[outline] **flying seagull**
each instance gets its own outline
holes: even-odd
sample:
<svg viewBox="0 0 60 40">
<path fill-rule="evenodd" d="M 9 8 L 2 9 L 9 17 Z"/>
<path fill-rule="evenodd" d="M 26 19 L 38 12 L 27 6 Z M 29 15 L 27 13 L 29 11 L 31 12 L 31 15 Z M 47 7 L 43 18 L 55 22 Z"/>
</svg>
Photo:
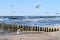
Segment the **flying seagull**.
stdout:
<svg viewBox="0 0 60 40">
<path fill-rule="evenodd" d="M 40 8 L 40 4 L 36 6 L 34 7 L 36 8 Z"/>
<path fill-rule="evenodd" d="M 58 14 L 60 13 L 55 13 Z"/>
<path fill-rule="evenodd" d="M 48 11 L 44 12 L 47 13 L 48 13 Z"/>
<path fill-rule="evenodd" d="M 13 5 L 10 6 L 11 8 L 15 6 Z"/>
<path fill-rule="evenodd" d="M 11 13 L 15 13 L 14 6 L 15 5 L 10 5 L 11 9 L 10 13 L 11 11 Z"/>
</svg>

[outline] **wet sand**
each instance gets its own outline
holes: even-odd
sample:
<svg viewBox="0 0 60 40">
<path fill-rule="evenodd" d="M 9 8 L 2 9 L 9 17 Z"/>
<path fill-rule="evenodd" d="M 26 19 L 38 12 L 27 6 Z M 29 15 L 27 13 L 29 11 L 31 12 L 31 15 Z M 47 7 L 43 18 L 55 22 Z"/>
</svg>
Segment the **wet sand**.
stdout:
<svg viewBox="0 0 60 40">
<path fill-rule="evenodd" d="M 56 32 L 42 32 L 38 34 L 39 33 L 34 34 L 32 33 L 22 34 L 16 35 L 18 34 L 8 34 L 0 35 L 0 40 L 5 40 L 3 39 L 8 40 L 8 39 L 11 40 L 60 40 L 60 31 Z"/>
</svg>

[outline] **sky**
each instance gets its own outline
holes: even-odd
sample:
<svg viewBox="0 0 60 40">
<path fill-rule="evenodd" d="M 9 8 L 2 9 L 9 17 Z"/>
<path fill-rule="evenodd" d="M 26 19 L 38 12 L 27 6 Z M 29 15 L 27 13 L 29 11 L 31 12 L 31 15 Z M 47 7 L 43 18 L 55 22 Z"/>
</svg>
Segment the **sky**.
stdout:
<svg viewBox="0 0 60 40">
<path fill-rule="evenodd" d="M 60 16 L 60 0 L 0 0 L 0 16 Z M 38 6 L 36 5 L 40 5 L 39 8 L 35 8 L 35 6 Z M 56 13 L 57 13 L 57 14 L 56 15 Z M 59 14 L 58 15 L 58 13 L 59 13 Z"/>
</svg>

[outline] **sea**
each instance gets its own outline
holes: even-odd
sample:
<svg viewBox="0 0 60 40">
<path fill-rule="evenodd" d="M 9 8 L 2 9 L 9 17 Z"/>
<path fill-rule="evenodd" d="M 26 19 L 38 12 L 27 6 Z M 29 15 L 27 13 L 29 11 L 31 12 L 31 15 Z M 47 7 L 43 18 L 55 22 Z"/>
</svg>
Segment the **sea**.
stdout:
<svg viewBox="0 0 60 40">
<path fill-rule="evenodd" d="M 60 16 L 0 16 L 0 23 L 11 24 L 17 24 L 22 25 L 33 26 L 37 26 L 50 25 L 60 25 Z"/>
</svg>

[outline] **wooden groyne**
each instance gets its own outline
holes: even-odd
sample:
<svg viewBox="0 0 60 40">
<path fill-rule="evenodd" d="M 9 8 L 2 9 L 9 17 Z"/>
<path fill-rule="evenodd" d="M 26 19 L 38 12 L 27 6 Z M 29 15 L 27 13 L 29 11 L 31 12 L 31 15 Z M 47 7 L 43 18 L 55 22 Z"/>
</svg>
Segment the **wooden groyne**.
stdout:
<svg viewBox="0 0 60 40">
<path fill-rule="evenodd" d="M 2 28 L 6 31 L 11 31 L 15 32 L 16 31 L 19 29 L 22 31 L 39 31 L 50 32 L 59 31 L 59 28 L 51 27 L 45 27 L 33 26 L 27 26 L 16 24 L 6 24 L 0 23 L 0 28 Z"/>
</svg>

